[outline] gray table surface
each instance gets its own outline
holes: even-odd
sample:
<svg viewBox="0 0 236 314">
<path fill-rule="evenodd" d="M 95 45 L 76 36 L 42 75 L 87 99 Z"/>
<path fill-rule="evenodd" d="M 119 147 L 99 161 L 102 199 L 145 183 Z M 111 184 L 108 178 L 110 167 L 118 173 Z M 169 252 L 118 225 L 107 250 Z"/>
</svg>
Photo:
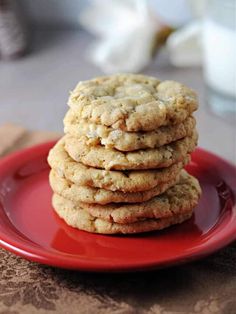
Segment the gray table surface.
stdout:
<svg viewBox="0 0 236 314">
<path fill-rule="evenodd" d="M 28 55 L 21 59 L 10 62 L 0 61 L 0 125 L 6 122 L 13 122 L 21 124 L 31 129 L 58 131 L 63 131 L 62 119 L 67 109 L 66 103 L 68 97 L 68 93 L 75 85 L 80 80 L 88 79 L 103 74 L 100 69 L 91 64 L 87 58 L 86 50 L 92 38 L 82 31 L 61 30 L 57 31 L 39 30 L 32 36 L 33 42 L 32 50 Z M 171 79 L 180 81 L 187 84 L 198 92 L 200 103 L 200 108 L 196 115 L 198 122 L 198 128 L 200 137 L 199 142 L 200 146 L 214 152 L 232 162 L 236 162 L 236 132 L 235 123 L 226 120 L 212 113 L 207 106 L 204 83 L 201 69 L 193 68 L 175 68 L 169 64 L 167 56 L 162 51 L 143 73 L 156 76 L 162 79 Z"/>
</svg>

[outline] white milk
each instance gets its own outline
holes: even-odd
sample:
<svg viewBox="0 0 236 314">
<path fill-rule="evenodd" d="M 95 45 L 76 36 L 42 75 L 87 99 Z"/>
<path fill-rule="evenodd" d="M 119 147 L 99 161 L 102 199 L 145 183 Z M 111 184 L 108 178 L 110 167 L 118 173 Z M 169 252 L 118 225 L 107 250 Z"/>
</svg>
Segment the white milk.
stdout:
<svg viewBox="0 0 236 314">
<path fill-rule="evenodd" d="M 204 24 L 203 33 L 204 61 L 204 65 L 205 77 L 207 85 L 215 91 L 231 97 L 236 97 L 236 32 L 235 28 L 231 28 L 221 24 L 209 18 L 205 20 Z"/>
</svg>

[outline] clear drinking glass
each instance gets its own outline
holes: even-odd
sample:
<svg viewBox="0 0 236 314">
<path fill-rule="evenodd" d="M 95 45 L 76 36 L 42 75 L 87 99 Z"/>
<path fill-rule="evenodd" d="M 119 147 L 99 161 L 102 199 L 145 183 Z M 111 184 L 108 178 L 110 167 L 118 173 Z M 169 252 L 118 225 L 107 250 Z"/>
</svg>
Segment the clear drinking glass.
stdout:
<svg viewBox="0 0 236 314">
<path fill-rule="evenodd" d="M 203 30 L 204 65 L 204 72 L 207 89 L 207 93 L 208 103 L 213 111 L 223 116 L 233 115 L 235 118 L 236 110 L 236 0 L 207 0 L 206 7 Z"/>
</svg>

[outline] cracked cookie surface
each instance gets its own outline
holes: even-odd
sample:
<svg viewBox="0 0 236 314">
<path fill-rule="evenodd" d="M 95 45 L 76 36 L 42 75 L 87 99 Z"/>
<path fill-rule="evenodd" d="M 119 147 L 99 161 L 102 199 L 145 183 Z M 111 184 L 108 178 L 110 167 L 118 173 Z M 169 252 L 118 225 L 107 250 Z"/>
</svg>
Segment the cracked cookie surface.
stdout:
<svg viewBox="0 0 236 314">
<path fill-rule="evenodd" d="M 93 233 L 108 234 L 129 234 L 145 232 L 164 229 L 172 225 L 181 223 L 188 219 L 192 217 L 192 211 L 183 214 L 161 219 L 148 219 L 134 223 L 126 224 L 121 224 L 113 223 L 103 220 L 99 218 L 95 218 L 89 214 L 86 210 L 74 206 L 73 202 L 62 197 L 54 193 L 52 200 L 52 202 L 54 209 L 59 216 L 61 218 L 69 225 L 75 228 Z"/>
<path fill-rule="evenodd" d="M 190 161 L 189 154 L 181 161 L 174 164 L 167 168 L 154 169 L 148 170 L 115 171 L 93 168 L 82 164 L 73 160 L 64 149 L 64 137 L 56 143 L 56 144 L 50 151 L 48 157 L 49 165 L 62 177 L 64 177 L 78 185 L 100 188 L 113 191 L 132 192 L 136 192 L 150 190 L 156 186 L 174 179 L 180 172 L 183 167 Z"/>
<path fill-rule="evenodd" d="M 91 204 L 102 204 L 102 205 L 110 203 L 138 203 L 146 201 L 157 195 L 162 193 L 175 184 L 179 180 L 179 176 L 178 176 L 167 182 L 158 185 L 150 190 L 145 191 L 141 192 L 126 193 L 118 191 L 111 191 L 99 188 L 94 188 L 86 186 L 80 186 L 73 183 L 58 175 L 55 170 L 51 170 L 49 177 L 50 185 L 53 191 L 58 194 L 62 196 L 75 202 L 85 202 Z"/>
<path fill-rule="evenodd" d="M 126 214 L 120 212 L 117 204 L 117 207 L 110 208 L 110 213 L 108 218 L 106 210 L 103 213 L 104 205 L 99 211 L 99 216 L 103 216 L 103 219 L 96 217 L 94 212 L 92 216 L 88 208 L 84 209 L 77 202 L 77 204 L 57 194 L 53 195 L 52 203 L 55 210 L 60 217 L 69 225 L 78 229 L 95 233 L 111 234 L 115 234 L 119 233 L 128 234 L 158 230 L 168 227 L 171 225 L 181 223 L 191 217 L 193 213 L 193 210 L 197 203 L 201 192 L 201 190 L 197 180 L 186 174 L 186 180 L 192 181 L 183 183 L 182 184 L 180 189 L 180 185 L 176 185 L 168 190 L 168 194 L 164 193 L 165 195 L 154 197 L 156 203 L 152 210 L 148 209 L 149 207 L 140 212 L 132 204 Z M 159 199 L 159 205 L 157 200 L 155 199 Z M 134 216 L 136 212 L 136 218 Z M 120 221 L 118 223 L 114 221 Z"/>
<path fill-rule="evenodd" d="M 133 204 L 108 204 L 102 206 L 98 204 L 90 204 L 78 202 L 76 204 L 80 207 L 86 210 L 94 217 L 113 222 L 122 224 L 125 223 L 131 223 L 139 221 L 143 219 L 153 219 L 170 217 L 174 215 L 182 214 L 192 210 L 197 204 L 201 193 L 201 189 L 197 179 L 190 175 L 184 170 L 182 170 L 179 181 L 173 186 L 166 190 L 163 194 L 156 196 L 145 202 Z"/>
<path fill-rule="evenodd" d="M 143 131 L 151 131 L 161 126 L 171 124 L 177 124 L 182 122 L 198 108 L 198 103 L 196 95 L 194 91 L 180 83 L 173 81 L 160 81 L 153 77 L 136 74 L 119 74 L 117 75 L 99 77 L 91 80 L 79 82 L 69 97 L 68 105 L 75 111 L 78 118 L 88 120 L 92 122 L 114 128 L 132 132 Z"/>
<path fill-rule="evenodd" d="M 71 158 L 86 165 L 97 168 L 102 168 L 108 170 L 151 169 L 164 167 L 168 167 L 173 164 L 182 160 L 196 148 L 198 136 L 195 130 L 192 135 L 158 148 L 152 149 L 140 150 L 132 152 L 122 152 L 99 145 L 95 146 L 88 146 L 86 143 L 86 138 L 84 137 L 79 138 L 79 139 L 67 134 L 64 138 L 65 140 L 65 148 Z"/>
<path fill-rule="evenodd" d="M 191 116 L 187 117 L 184 121 L 178 124 L 165 126 L 160 127 L 153 131 L 145 132 L 128 132 L 97 124 L 84 120 L 78 119 L 73 110 L 70 109 L 67 113 L 64 120 L 64 132 L 76 137 L 86 136 L 86 144 L 89 146 L 95 146 L 99 144 L 103 145 L 108 148 L 114 148 L 121 151 L 131 151 L 149 148 L 156 148 L 172 142 L 187 136 L 191 135 L 196 124 L 195 118 Z"/>
</svg>

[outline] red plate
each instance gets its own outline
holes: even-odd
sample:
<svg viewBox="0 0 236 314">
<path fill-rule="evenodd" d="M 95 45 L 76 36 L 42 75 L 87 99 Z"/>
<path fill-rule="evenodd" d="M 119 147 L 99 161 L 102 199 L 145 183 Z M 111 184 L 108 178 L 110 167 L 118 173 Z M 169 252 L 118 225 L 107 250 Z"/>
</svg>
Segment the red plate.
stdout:
<svg viewBox="0 0 236 314">
<path fill-rule="evenodd" d="M 27 259 L 41 263 L 59 267 L 91 271 L 121 271 L 151 269 L 181 263 L 203 257 L 225 246 L 236 239 L 236 208 L 235 204 L 236 188 L 236 168 L 215 155 L 198 148 L 192 155 L 193 162 L 188 166 L 188 171 L 199 178 L 203 192 L 200 202 L 195 211 L 194 217 L 185 223 L 162 231 L 136 235 L 124 236 L 109 236 L 92 234 L 74 229 L 66 225 L 54 212 L 51 206 L 51 192 L 48 182 L 48 175 L 49 169 L 46 159 L 49 150 L 54 143 L 48 143 L 18 152 L 7 157 L 0 162 L 0 246 Z"/>
</svg>

